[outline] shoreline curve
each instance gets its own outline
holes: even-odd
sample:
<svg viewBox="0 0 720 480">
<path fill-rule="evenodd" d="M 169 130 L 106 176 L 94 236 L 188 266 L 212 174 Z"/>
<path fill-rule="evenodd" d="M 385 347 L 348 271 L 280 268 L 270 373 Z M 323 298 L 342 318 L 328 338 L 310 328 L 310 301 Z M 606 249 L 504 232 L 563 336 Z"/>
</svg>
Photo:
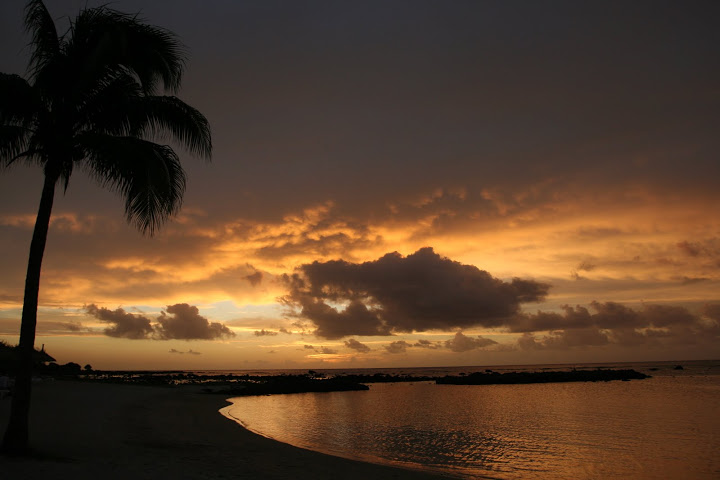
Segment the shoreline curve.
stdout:
<svg viewBox="0 0 720 480">
<path fill-rule="evenodd" d="M 292 446 L 254 433 L 219 412 L 228 402 L 222 397 L 204 394 L 195 386 L 165 387 L 89 383 L 72 381 L 53 381 L 34 384 L 30 426 L 31 443 L 34 453 L 29 457 L 1 457 L 3 473 L 12 478 L 72 478 L 78 480 L 101 478 L 107 479 L 146 479 L 172 477 L 182 479 L 213 479 L 222 478 L 253 479 L 337 479 L 367 479 L 428 480 L 450 477 L 439 474 L 352 460 Z M 4 430 L 8 418 L 10 401 L 6 398 L 0 402 L 0 429 Z"/>
</svg>

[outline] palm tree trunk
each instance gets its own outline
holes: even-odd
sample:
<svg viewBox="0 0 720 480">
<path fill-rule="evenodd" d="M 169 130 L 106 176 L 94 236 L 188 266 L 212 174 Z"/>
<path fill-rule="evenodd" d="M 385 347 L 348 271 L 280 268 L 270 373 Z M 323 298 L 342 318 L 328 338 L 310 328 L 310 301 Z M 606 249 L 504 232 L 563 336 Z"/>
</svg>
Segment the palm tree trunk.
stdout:
<svg viewBox="0 0 720 480">
<path fill-rule="evenodd" d="M 41 266 L 44 253 L 53 203 L 55 187 L 57 176 L 46 172 L 42 194 L 31 243 L 26 279 L 20 336 L 18 351 L 18 364 L 9 422 L 4 436 L 2 448 L 6 452 L 18 454 L 27 452 L 28 447 L 28 425 L 31 396 L 31 386 L 33 366 L 33 357 L 37 318 L 37 313 Z"/>
</svg>

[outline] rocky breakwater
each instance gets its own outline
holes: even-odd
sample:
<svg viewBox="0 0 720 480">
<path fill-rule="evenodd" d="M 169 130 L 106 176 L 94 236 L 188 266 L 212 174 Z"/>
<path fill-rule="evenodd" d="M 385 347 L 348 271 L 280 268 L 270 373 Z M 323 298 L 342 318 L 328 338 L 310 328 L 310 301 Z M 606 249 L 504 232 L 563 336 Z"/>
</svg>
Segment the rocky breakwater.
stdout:
<svg viewBox="0 0 720 480">
<path fill-rule="evenodd" d="M 505 373 L 491 372 L 482 373 L 478 372 L 462 376 L 449 376 L 436 378 L 436 384 L 471 385 L 516 384 L 551 383 L 612 381 L 617 380 L 625 381 L 650 378 L 650 376 L 631 369 L 618 370 L 606 369 L 591 370 L 552 371 L 530 372 L 509 372 Z"/>
</svg>

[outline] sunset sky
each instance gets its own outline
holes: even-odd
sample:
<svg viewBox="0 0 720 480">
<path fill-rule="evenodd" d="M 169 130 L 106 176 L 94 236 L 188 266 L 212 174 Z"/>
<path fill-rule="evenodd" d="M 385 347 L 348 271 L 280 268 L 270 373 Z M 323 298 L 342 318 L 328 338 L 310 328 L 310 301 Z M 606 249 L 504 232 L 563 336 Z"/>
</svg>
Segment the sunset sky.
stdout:
<svg viewBox="0 0 720 480">
<path fill-rule="evenodd" d="M 720 1 L 605 1 L 262 1 L 116 0 L 110 6 L 174 31 L 189 49 L 188 67 L 179 97 L 205 114 L 212 125 L 214 150 L 211 164 L 183 154 L 189 181 L 182 212 L 151 239 L 124 222 L 123 201 L 76 170 L 65 195 L 58 189 L 43 267 L 37 340 L 61 363 L 72 361 L 103 369 L 246 369 L 480 365 L 704 359 L 720 355 Z M 0 172 L 0 340 L 17 343 L 27 255 L 42 184 L 41 170 L 23 166 Z M 22 26 L 24 0 L 0 2 L 0 72 L 23 74 L 30 56 Z M 47 0 L 62 32 L 79 9 L 107 1 Z"/>
</svg>

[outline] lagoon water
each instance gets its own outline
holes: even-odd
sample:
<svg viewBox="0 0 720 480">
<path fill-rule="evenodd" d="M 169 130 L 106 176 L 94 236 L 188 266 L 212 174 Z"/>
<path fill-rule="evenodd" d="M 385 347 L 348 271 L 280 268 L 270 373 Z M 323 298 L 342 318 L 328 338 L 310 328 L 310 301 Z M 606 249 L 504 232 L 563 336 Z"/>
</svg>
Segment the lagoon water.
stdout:
<svg viewBox="0 0 720 480">
<path fill-rule="evenodd" d="M 370 391 L 302 394 L 235 398 L 224 413 L 256 433 L 300 447 L 340 456 L 431 471 L 462 478 L 540 479 L 573 478 L 720 478 L 720 362 L 687 362 L 682 372 L 665 363 L 621 366 L 652 374 L 653 378 L 627 382 L 468 386 L 438 385 L 428 382 L 372 384 Z M 468 372 L 486 368 L 434 369 L 431 374 Z M 426 370 L 418 369 L 415 374 L 428 374 Z"/>
</svg>

